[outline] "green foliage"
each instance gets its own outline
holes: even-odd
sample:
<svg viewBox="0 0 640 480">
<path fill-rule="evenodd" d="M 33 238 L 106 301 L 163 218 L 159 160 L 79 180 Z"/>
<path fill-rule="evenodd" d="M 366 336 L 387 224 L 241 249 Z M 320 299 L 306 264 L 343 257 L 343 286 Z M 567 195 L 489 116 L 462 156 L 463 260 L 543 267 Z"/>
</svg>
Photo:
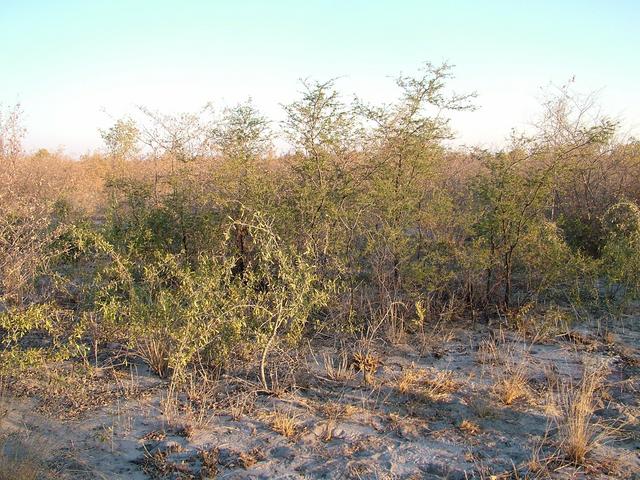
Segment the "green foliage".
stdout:
<svg viewBox="0 0 640 480">
<path fill-rule="evenodd" d="M 486 157 L 485 163 L 486 171 L 476 179 L 474 190 L 478 207 L 481 213 L 475 225 L 476 234 L 483 240 L 489 252 L 490 263 L 487 268 L 485 293 L 487 301 L 491 301 L 491 297 L 501 284 L 503 293 L 500 303 L 506 307 L 510 304 L 513 287 L 513 272 L 514 266 L 525 239 L 532 234 L 534 229 L 540 227 L 546 209 L 549 204 L 554 167 L 547 167 L 536 170 L 522 165 L 528 158 L 526 154 L 518 150 Z M 494 275 L 494 270 L 498 270 L 498 275 Z"/>
<path fill-rule="evenodd" d="M 318 283 L 313 267 L 307 260 L 308 253 L 297 254 L 281 242 L 269 223 L 258 213 L 246 220 L 232 221 L 226 231 L 222 251 L 217 255 L 201 255 L 193 267 L 183 255 L 157 252 L 153 260 L 140 267 L 131 263 L 115 262 L 104 268 L 96 298 L 96 304 L 105 324 L 116 326 L 115 331 L 123 331 L 131 346 L 148 361 L 153 354 L 157 361 L 152 363 L 160 375 L 170 372 L 179 379 L 187 367 L 196 361 L 202 365 L 225 366 L 231 354 L 243 345 L 253 345 L 268 351 L 277 339 L 293 343 L 299 339 L 306 322 L 313 312 L 326 303 L 327 293 Z"/>
<path fill-rule="evenodd" d="M 36 366 L 40 366 L 47 362 L 63 360 L 83 354 L 85 350 L 81 342 L 81 338 L 84 332 L 84 325 L 74 319 L 72 312 L 63 310 L 51 303 L 47 303 L 30 306 L 26 308 L 14 308 L 0 313 L 0 330 L 1 334 L 0 369 L 0 374 L 15 374 L 23 369 Z"/>
<path fill-rule="evenodd" d="M 139 152 L 138 141 L 140 132 L 133 119 L 118 119 L 113 126 L 106 130 L 100 130 L 101 136 L 107 148 L 109 153 L 114 160 L 121 161 L 128 160 L 134 157 Z"/>
<path fill-rule="evenodd" d="M 638 208 L 635 204 L 625 202 L 613 206 L 607 212 L 604 221 L 608 233 L 608 237 L 600 258 L 604 292 L 604 302 L 607 310 L 618 317 L 630 304 L 640 298 L 640 236 Z"/>
<path fill-rule="evenodd" d="M 622 316 L 640 295 L 640 211 L 634 202 L 640 194 L 636 184 L 638 144 L 615 145 L 615 122 L 589 115 L 565 87 L 543 104 L 542 120 L 531 137 L 514 137 L 511 147 L 503 152 L 458 152 L 445 147 L 453 133 L 444 112 L 473 109 L 472 96 L 449 93 L 450 67 L 428 64 L 415 76 L 399 76 L 397 101 L 380 105 L 343 101 L 334 82 L 304 82 L 300 98 L 286 106 L 282 131 L 292 151 L 276 155 L 270 122 L 248 102 L 214 114 L 209 104 L 199 113 L 165 115 L 142 108 L 143 123 L 121 120 L 102 134 L 116 169 L 101 159 L 77 163 L 104 180 L 102 192 L 83 192 L 86 197 L 104 199 L 86 218 L 70 199 L 76 184 L 47 198 L 60 199 L 55 205 L 39 201 L 45 183 L 0 169 L 0 233 L 0 333 L 2 369 L 83 354 L 91 341 L 96 354 L 102 344 L 113 341 L 128 346 L 159 374 L 181 380 L 193 368 L 225 368 L 241 356 L 258 355 L 262 388 L 270 389 L 267 372 L 271 352 L 280 345 L 295 345 L 310 327 L 361 333 L 378 329 L 400 339 L 406 324 L 423 333 L 431 319 L 486 318 L 496 311 L 523 330 L 550 335 L 567 327 L 567 310 L 578 314 L 595 309 Z M 41 151 L 32 158 L 40 167 L 56 157 Z"/>
<path fill-rule="evenodd" d="M 640 209 L 635 203 L 627 201 L 622 201 L 611 206 L 605 213 L 602 220 L 603 228 L 608 241 L 628 240 L 633 241 L 634 237 L 640 236 Z"/>
</svg>

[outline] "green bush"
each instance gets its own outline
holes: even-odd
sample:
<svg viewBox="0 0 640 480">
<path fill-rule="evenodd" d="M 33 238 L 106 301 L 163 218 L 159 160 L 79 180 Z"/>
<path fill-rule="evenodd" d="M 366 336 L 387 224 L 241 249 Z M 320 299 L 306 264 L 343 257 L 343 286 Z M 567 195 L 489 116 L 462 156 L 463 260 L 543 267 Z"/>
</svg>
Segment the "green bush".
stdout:
<svg viewBox="0 0 640 480">
<path fill-rule="evenodd" d="M 232 353 L 244 345 L 252 345 L 262 350 L 261 379 L 266 388 L 265 364 L 270 349 L 279 341 L 294 343 L 300 338 L 305 324 L 312 314 L 327 301 L 326 289 L 320 286 L 312 265 L 308 261 L 309 253 L 299 254 L 283 243 L 266 220 L 258 213 L 246 220 L 232 221 L 226 231 L 223 244 L 218 255 L 200 255 L 194 267 L 183 255 L 157 252 L 154 259 L 141 267 L 129 262 L 124 270 L 110 264 L 102 274 L 102 283 L 96 293 L 96 301 L 104 323 L 125 336 L 131 346 L 161 375 L 171 374 L 178 380 L 188 367 L 192 365 L 225 367 Z M 245 238 L 241 244 L 234 240 L 239 231 Z"/>
<path fill-rule="evenodd" d="M 48 362 L 63 360 L 83 354 L 87 351 L 81 341 L 86 327 L 82 322 L 78 322 L 70 311 L 64 310 L 50 303 L 31 305 L 26 308 L 14 308 L 0 313 L 0 344 L 3 348 L 0 352 L 0 374 L 14 374 L 26 368 L 43 365 Z"/>
</svg>

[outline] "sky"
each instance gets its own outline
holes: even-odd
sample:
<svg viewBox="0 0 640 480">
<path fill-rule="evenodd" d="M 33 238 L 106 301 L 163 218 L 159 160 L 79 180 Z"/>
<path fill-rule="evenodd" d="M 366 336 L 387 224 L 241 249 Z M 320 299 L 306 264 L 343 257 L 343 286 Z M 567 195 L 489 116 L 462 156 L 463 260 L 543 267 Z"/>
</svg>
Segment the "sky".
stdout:
<svg viewBox="0 0 640 480">
<path fill-rule="evenodd" d="M 451 115 L 457 144 L 499 147 L 513 128 L 524 128 L 536 119 L 544 86 L 563 83 L 575 76 L 575 89 L 584 93 L 597 91 L 603 112 L 620 120 L 626 132 L 640 137 L 640 0 L 600 0 L 466 0 L 181 0 L 0 0 L 0 104 L 9 105 L 20 102 L 25 113 L 26 149 L 63 149 L 74 156 L 103 147 L 98 129 L 110 126 L 116 118 L 135 112 L 138 105 L 169 113 L 194 111 L 209 101 L 220 108 L 244 101 L 249 97 L 264 114 L 278 122 L 283 116 L 281 105 L 295 100 L 300 91 L 300 78 L 323 80 L 339 77 L 337 84 L 348 100 L 354 93 L 373 104 L 392 100 L 397 93 L 392 79 L 401 73 L 414 74 L 424 61 L 455 64 L 452 88 L 460 92 L 477 91 L 476 111 Z"/>
</svg>

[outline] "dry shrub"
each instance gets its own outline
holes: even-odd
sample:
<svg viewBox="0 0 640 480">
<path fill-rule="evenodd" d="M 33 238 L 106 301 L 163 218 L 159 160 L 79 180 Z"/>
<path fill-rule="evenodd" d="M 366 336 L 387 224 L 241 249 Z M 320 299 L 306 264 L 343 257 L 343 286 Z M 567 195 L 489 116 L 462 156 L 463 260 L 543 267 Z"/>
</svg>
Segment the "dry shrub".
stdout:
<svg viewBox="0 0 640 480">
<path fill-rule="evenodd" d="M 356 371 L 361 371 L 363 375 L 364 384 L 369 385 L 373 383 L 373 378 L 381 363 L 380 358 L 369 348 L 358 348 L 353 354 L 351 362 Z"/>
<path fill-rule="evenodd" d="M 53 248 L 54 242 L 63 233 L 63 227 L 51 227 L 51 208 L 38 202 L 33 202 L 28 199 L 20 199 L 8 191 L 2 191 L 0 186 L 0 307 L 3 303 L 6 309 L 7 304 L 21 305 L 36 293 L 36 280 L 39 274 L 43 274 L 56 254 Z"/>
<path fill-rule="evenodd" d="M 181 386 L 184 396 L 184 400 L 180 407 L 180 412 L 184 420 L 180 429 L 185 435 L 188 438 L 192 436 L 195 429 L 201 430 L 207 427 L 211 421 L 211 417 L 210 412 L 216 405 L 221 389 L 219 382 L 208 378 L 206 371 L 201 371 L 196 373 L 189 373 Z"/>
</svg>

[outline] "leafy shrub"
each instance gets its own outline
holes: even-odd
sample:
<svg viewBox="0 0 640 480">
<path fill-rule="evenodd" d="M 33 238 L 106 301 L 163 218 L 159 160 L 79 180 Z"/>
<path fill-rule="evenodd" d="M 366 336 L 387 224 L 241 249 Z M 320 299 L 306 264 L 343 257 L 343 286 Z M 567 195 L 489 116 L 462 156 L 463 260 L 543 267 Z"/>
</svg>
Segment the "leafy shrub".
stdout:
<svg viewBox="0 0 640 480">
<path fill-rule="evenodd" d="M 296 343 L 307 320 L 315 310 L 326 303 L 326 292 L 319 286 L 313 267 L 304 254 L 298 254 L 282 243 L 268 222 L 258 213 L 247 220 L 232 221 L 226 232 L 222 250 L 219 255 L 201 255 L 193 267 L 183 255 L 157 252 L 154 260 L 139 268 L 135 264 L 120 262 L 126 268 L 107 266 L 102 275 L 103 282 L 96 294 L 97 305 L 105 323 L 123 331 L 131 346 L 162 375 L 170 373 L 178 380 L 187 367 L 197 361 L 200 366 L 225 366 L 234 350 L 247 343 L 261 349 L 261 380 L 267 388 L 265 366 L 269 350 L 280 340 Z M 231 239 L 239 230 L 245 238 L 240 249 Z"/>
<path fill-rule="evenodd" d="M 631 239 L 640 235 L 640 209 L 635 203 L 628 201 L 622 201 L 611 206 L 604 214 L 602 220 L 603 227 L 608 241 L 619 239 Z"/>
<path fill-rule="evenodd" d="M 85 349 L 81 342 L 81 338 L 84 332 L 84 326 L 82 322 L 77 322 L 71 312 L 63 310 L 51 303 L 33 305 L 24 309 L 16 308 L 0 313 L 0 344 L 3 348 L 0 352 L 0 374 L 14 373 L 23 369 L 43 364 L 50 361 L 59 361 L 85 353 Z"/>
</svg>

